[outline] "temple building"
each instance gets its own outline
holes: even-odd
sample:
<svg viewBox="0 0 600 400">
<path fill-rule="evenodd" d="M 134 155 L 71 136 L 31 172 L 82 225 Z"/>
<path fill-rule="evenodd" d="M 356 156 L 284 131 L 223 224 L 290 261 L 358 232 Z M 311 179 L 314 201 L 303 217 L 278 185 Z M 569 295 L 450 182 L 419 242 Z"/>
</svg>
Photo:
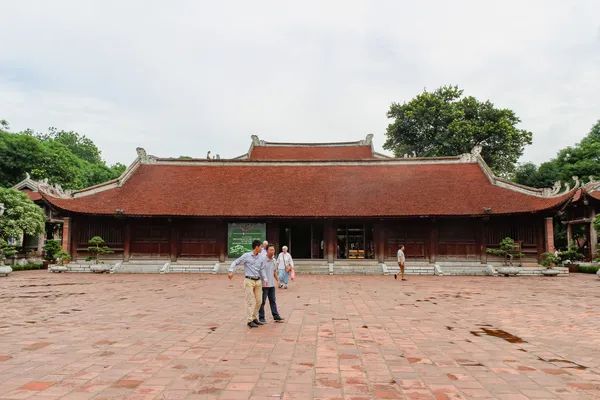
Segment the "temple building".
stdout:
<svg viewBox="0 0 600 400">
<path fill-rule="evenodd" d="M 138 157 L 118 179 L 85 189 L 68 193 L 46 184 L 38 185 L 43 200 L 64 217 L 63 244 L 75 260 L 85 258 L 88 240 L 94 236 L 101 236 L 114 253 L 111 257 L 130 265 L 170 262 L 172 266 L 200 263 L 224 263 L 248 250 L 252 238 L 266 239 L 279 249 L 286 244 L 295 259 L 302 264 L 327 268 L 333 273 L 356 267 L 367 273 L 381 273 L 394 266 L 398 247 L 403 243 L 406 247 L 407 265 L 432 266 L 438 264 L 475 267 L 501 261 L 488 256 L 486 248 L 497 247 L 503 238 L 510 237 L 520 244 L 526 265 L 537 265 L 542 252 L 554 250 L 552 217 L 562 210 L 576 193 L 578 184 L 560 193 L 560 184 L 550 189 L 535 189 L 522 186 L 495 176 L 480 155 L 481 148 L 453 157 L 423 158 L 414 157 L 392 158 L 374 151 L 371 134 L 365 140 L 339 143 L 280 143 L 263 141 L 254 135 L 248 153 L 233 159 L 180 159 L 155 157 L 138 147 Z"/>
<path fill-rule="evenodd" d="M 575 243 L 581 249 L 583 254 L 586 259 L 593 260 L 597 259 L 598 236 L 593 224 L 596 217 L 600 211 L 600 182 L 596 181 L 590 175 L 589 183 L 577 190 L 572 200 L 568 205 L 566 209 L 567 238 L 569 247 Z"/>
</svg>

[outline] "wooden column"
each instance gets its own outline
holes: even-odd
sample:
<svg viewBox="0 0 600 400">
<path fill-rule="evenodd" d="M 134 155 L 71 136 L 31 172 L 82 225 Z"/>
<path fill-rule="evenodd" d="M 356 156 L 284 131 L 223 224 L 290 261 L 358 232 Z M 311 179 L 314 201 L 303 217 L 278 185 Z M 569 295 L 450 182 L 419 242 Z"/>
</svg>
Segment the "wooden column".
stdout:
<svg viewBox="0 0 600 400">
<path fill-rule="evenodd" d="M 572 227 L 572 226 L 568 221 L 567 223 L 567 235 L 568 247 L 572 247 L 571 246 L 573 242 Z"/>
<path fill-rule="evenodd" d="M 228 253 L 227 249 L 228 231 L 228 225 L 226 221 L 219 221 L 217 224 L 217 242 L 219 257 L 219 262 L 222 263 L 226 260 Z"/>
<path fill-rule="evenodd" d="M 375 250 L 376 252 L 375 257 L 379 263 L 385 263 L 385 224 L 382 220 L 374 225 L 374 232 Z"/>
<path fill-rule="evenodd" d="M 542 260 L 542 255 L 544 252 L 544 224 L 543 220 L 539 221 L 536 225 L 536 230 L 537 252 L 537 256 L 538 262 L 539 264 Z"/>
<path fill-rule="evenodd" d="M 437 222 L 434 218 L 431 222 L 430 226 L 429 245 L 429 262 L 432 264 L 436 262 L 436 258 L 438 250 L 438 227 Z"/>
<path fill-rule="evenodd" d="M 124 262 L 128 262 L 130 258 L 131 252 L 131 223 L 128 219 L 125 223 L 124 227 L 123 248 L 123 260 Z"/>
<path fill-rule="evenodd" d="M 327 220 L 325 224 L 325 257 L 328 263 L 333 263 L 335 258 L 336 244 L 336 233 L 334 223 L 332 220 Z"/>
<path fill-rule="evenodd" d="M 487 264 L 487 252 L 486 239 L 488 226 L 489 218 L 484 218 L 480 221 L 479 226 L 478 242 L 480 253 L 480 258 L 481 264 Z"/>
<path fill-rule="evenodd" d="M 281 250 L 279 246 L 279 223 L 275 222 L 270 222 L 266 224 L 266 239 L 269 243 L 274 245 L 275 246 L 275 250 L 276 256 L 278 255 Z"/>
<path fill-rule="evenodd" d="M 179 241 L 180 243 L 179 226 L 175 223 L 174 222 L 171 226 L 170 239 L 170 258 L 171 262 L 176 262 L 179 254 Z"/>
<path fill-rule="evenodd" d="M 598 237 L 596 229 L 594 227 L 593 221 L 595 220 L 596 216 L 596 212 L 592 209 L 590 214 L 591 220 L 592 221 L 589 226 L 590 241 L 590 245 L 589 246 L 592 260 L 596 259 L 596 253 L 598 242 Z"/>
<path fill-rule="evenodd" d="M 545 250 L 547 252 L 554 253 L 555 249 L 554 242 L 553 219 L 552 217 L 546 217 L 544 221 L 545 233 L 545 245 L 546 243 Z"/>
<path fill-rule="evenodd" d="M 63 219 L 62 236 L 62 241 L 61 245 L 63 250 L 67 252 L 70 252 L 72 246 L 71 245 L 71 221 L 72 223 L 71 217 L 64 217 Z"/>
</svg>

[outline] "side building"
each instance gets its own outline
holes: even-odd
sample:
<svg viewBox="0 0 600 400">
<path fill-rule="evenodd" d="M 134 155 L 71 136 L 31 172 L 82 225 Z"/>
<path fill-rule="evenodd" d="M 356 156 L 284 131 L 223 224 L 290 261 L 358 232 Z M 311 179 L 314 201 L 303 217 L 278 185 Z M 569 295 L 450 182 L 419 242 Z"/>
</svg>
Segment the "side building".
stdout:
<svg viewBox="0 0 600 400">
<path fill-rule="evenodd" d="M 224 263 L 246 249 L 251 238 L 267 239 L 279 249 L 286 244 L 299 264 L 318 272 L 360 271 L 366 273 L 380 273 L 393 265 L 400 244 L 406 245 L 407 267 L 417 265 L 433 269 L 434 264 L 475 268 L 501 261 L 489 257 L 485 249 L 498 246 L 503 238 L 510 237 L 520 243 L 526 265 L 537 265 L 542 252 L 554 250 L 552 217 L 564 208 L 576 192 L 577 187 L 559 193 L 560 186 L 550 189 L 534 189 L 515 184 L 495 176 L 480 155 L 480 148 L 456 157 L 426 158 L 391 158 L 375 152 L 370 134 L 365 140 L 355 142 L 307 144 L 266 142 L 253 135 L 249 152 L 235 159 L 180 159 L 155 157 L 138 147 L 138 157 L 118 179 L 71 193 L 65 193 L 48 185 L 40 185 L 40 191 L 45 201 L 64 216 L 63 244 L 75 260 L 85 258 L 88 240 L 94 236 L 101 236 L 115 253 L 111 257 L 130 265 L 171 263 L 175 265 L 212 264 Z"/>
</svg>

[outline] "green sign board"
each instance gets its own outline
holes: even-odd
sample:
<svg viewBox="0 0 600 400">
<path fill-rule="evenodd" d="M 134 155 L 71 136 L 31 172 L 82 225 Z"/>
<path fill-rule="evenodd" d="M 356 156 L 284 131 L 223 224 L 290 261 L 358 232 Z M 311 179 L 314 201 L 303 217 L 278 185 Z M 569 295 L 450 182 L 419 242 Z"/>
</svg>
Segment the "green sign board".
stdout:
<svg viewBox="0 0 600 400">
<path fill-rule="evenodd" d="M 266 237 L 266 224 L 262 223 L 228 223 L 228 257 L 232 258 L 236 258 L 247 252 L 252 251 L 252 241 L 257 240 L 264 241 Z"/>
</svg>

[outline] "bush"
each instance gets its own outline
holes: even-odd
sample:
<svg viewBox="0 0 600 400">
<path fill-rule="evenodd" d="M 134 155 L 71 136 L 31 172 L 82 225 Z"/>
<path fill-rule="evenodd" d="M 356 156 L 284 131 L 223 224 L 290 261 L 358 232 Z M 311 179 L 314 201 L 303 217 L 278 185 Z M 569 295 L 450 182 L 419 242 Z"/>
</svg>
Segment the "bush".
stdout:
<svg viewBox="0 0 600 400">
<path fill-rule="evenodd" d="M 542 254 L 542 256 L 541 265 L 547 267 L 545 268 L 550 268 L 555 265 L 558 265 L 560 262 L 560 258 L 555 255 L 554 253 L 546 252 Z"/>
<path fill-rule="evenodd" d="M 570 261 L 571 263 L 575 263 L 578 261 L 582 261 L 584 258 L 584 256 L 580 251 L 579 247 L 576 245 L 572 245 L 569 249 L 563 252 L 560 252 L 558 256 L 560 260 L 560 263 L 564 263 L 566 261 Z"/>
<path fill-rule="evenodd" d="M 60 243 L 56 240 L 48 240 L 46 244 L 44 245 L 43 249 L 45 253 L 45 260 L 49 262 L 50 263 L 54 263 L 56 258 L 56 253 L 57 253 L 62 250 Z"/>
<path fill-rule="evenodd" d="M 600 268 L 600 266 L 581 266 L 581 264 L 578 268 L 578 272 L 581 273 L 596 274 L 597 272 Z"/>
<path fill-rule="evenodd" d="M 88 251 L 93 255 L 87 257 L 85 261 L 92 261 L 96 264 L 103 263 L 99 260 L 99 256 L 105 254 L 110 254 L 114 252 L 107 246 L 102 238 L 98 236 L 95 236 L 88 241 L 89 246 Z"/>
<path fill-rule="evenodd" d="M 71 261 L 71 257 L 69 253 L 63 250 L 61 250 L 55 254 L 57 265 L 63 266 L 66 263 L 64 262 L 68 263 Z"/>
<path fill-rule="evenodd" d="M 10 267 L 15 271 L 34 270 L 39 270 L 44 268 L 43 264 L 33 263 L 27 263 L 29 264 L 21 265 L 17 265 Z"/>
<path fill-rule="evenodd" d="M 504 257 L 503 265 L 513 265 L 513 261 L 514 257 L 522 257 L 522 253 L 518 251 L 519 247 L 512 238 L 507 237 L 502 240 L 500 244 L 499 249 L 486 249 L 486 253 L 494 255 Z"/>
</svg>

